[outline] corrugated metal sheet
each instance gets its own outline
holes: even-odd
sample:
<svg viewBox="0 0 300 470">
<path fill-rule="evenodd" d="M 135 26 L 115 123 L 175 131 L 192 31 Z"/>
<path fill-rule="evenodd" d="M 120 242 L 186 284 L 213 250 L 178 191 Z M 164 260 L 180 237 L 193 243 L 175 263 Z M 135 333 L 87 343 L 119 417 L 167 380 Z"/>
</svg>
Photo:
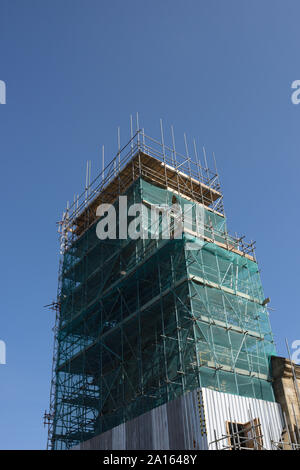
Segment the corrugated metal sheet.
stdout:
<svg viewBox="0 0 300 470">
<path fill-rule="evenodd" d="M 183 400 L 181 399 L 177 399 L 167 403 L 167 415 L 168 421 L 167 425 L 166 432 L 168 432 L 169 438 L 169 449 L 174 450 L 179 449 L 182 445 L 184 441 L 184 427 L 182 410 L 182 406 Z"/>
<path fill-rule="evenodd" d="M 165 404 L 156 408 L 151 411 L 152 422 L 153 444 L 153 450 L 166 449 L 170 449 L 169 438 L 169 433 L 165 431 L 168 429 L 168 421 L 167 408 Z"/>
<path fill-rule="evenodd" d="M 126 440 L 125 425 L 123 422 L 122 424 L 112 429 L 112 448 L 115 450 L 121 450 L 126 449 Z"/>
<path fill-rule="evenodd" d="M 126 449 L 134 450 L 143 449 L 153 449 L 153 437 L 152 425 L 151 412 L 148 412 L 130 421 L 125 424 L 126 430 Z"/>
<path fill-rule="evenodd" d="M 271 439 L 279 441 L 283 427 L 283 422 L 280 405 L 276 403 L 217 392 L 206 388 L 202 388 L 186 394 L 175 400 L 154 409 L 128 422 L 122 424 L 77 446 L 77 449 L 132 450 L 142 449 L 151 450 L 192 450 L 217 449 L 217 444 L 212 442 L 226 435 L 226 421 L 234 421 L 245 423 L 255 418 L 259 418 L 263 437 L 263 447 L 271 450 Z M 218 442 L 218 448 L 228 446 L 228 440 Z"/>
<path fill-rule="evenodd" d="M 205 425 L 203 421 L 203 411 L 201 408 L 201 398 L 199 402 L 199 399 L 201 391 L 199 390 L 184 395 L 180 399 L 183 405 L 184 429 L 184 449 L 188 449 L 203 450 L 207 448 L 207 443 Z"/>
<path fill-rule="evenodd" d="M 256 399 L 217 392 L 209 389 L 204 388 L 202 389 L 206 420 L 206 426 L 209 449 L 217 449 L 217 444 L 212 442 L 226 434 L 226 421 L 235 421 L 239 423 L 247 423 L 255 418 L 259 418 L 264 449 L 272 449 L 271 440 L 279 441 L 284 425 L 280 405 L 276 403 Z M 218 443 L 219 448 L 228 446 L 228 441 L 225 439 Z"/>
</svg>

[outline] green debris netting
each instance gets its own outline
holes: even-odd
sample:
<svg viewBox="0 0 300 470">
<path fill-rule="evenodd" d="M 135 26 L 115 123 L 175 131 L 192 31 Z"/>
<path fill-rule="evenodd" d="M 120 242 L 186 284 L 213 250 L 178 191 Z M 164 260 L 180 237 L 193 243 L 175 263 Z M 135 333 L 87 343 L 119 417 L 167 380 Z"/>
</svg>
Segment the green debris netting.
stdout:
<svg viewBox="0 0 300 470">
<path fill-rule="evenodd" d="M 62 269 L 59 300 L 61 305 L 56 376 L 56 403 L 53 440 L 53 449 L 66 449 L 143 413 L 197 387 L 207 387 L 229 393 L 269 400 L 274 400 L 270 379 L 269 358 L 275 352 L 267 310 L 262 304 L 263 292 L 256 262 L 234 251 L 237 247 L 236 241 L 226 236 L 226 218 L 205 209 L 203 239 L 186 232 L 181 239 L 115 240 L 99 240 L 96 235 L 95 224 L 73 243 L 64 256 Z M 152 228 L 148 218 L 151 204 L 172 204 L 175 195 L 140 179 L 128 189 L 128 204 L 144 201 L 146 206 L 143 222 L 145 230 L 151 234 Z M 213 239 L 222 244 L 226 238 L 231 244 L 230 251 L 211 242 L 213 232 Z M 186 204 L 186 200 L 177 195 L 177 203 Z"/>
</svg>

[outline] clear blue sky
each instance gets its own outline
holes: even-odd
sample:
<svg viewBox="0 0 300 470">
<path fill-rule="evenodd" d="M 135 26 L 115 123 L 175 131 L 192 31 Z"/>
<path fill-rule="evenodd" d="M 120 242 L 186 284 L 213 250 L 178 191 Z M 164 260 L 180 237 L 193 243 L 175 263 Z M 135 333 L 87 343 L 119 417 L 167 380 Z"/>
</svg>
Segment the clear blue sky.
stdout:
<svg viewBox="0 0 300 470">
<path fill-rule="evenodd" d="M 68 199 L 84 187 L 85 160 L 92 159 L 92 173 L 100 167 L 100 145 L 105 144 L 108 154 L 117 150 L 116 127 L 120 126 L 124 136 L 129 127 L 129 115 L 139 111 L 142 123 L 150 135 L 159 136 L 159 118 L 175 126 L 177 141 L 186 133 L 216 153 L 230 229 L 257 241 L 257 252 L 266 296 L 271 296 L 271 320 L 279 354 L 285 355 L 284 336 L 291 342 L 299 337 L 299 193 L 300 107 L 291 103 L 291 82 L 300 78 L 300 5 L 298 0 L 225 0 L 0 0 L 0 79 L 7 83 L 7 105 L 0 105 L 1 205 L 1 301 L 0 338 L 7 343 L 7 365 L 0 365 L 0 449 L 45 449 L 46 435 L 42 422 L 43 411 L 48 407 L 53 338 L 53 313 L 43 308 L 55 298 L 57 285 L 58 247 L 56 224 Z"/>
</svg>

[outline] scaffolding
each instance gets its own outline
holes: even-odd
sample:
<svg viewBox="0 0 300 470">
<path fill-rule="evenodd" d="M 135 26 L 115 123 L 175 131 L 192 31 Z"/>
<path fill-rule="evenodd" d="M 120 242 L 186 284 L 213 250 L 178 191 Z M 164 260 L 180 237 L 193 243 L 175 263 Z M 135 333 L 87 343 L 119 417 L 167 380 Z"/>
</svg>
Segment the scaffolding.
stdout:
<svg viewBox="0 0 300 470">
<path fill-rule="evenodd" d="M 208 169 L 205 150 L 203 167 L 200 161 L 195 143 L 192 158 L 185 138 L 185 156 L 176 150 L 173 128 L 171 146 L 166 145 L 161 122 L 161 141 L 151 139 L 139 127 L 122 149 L 118 138 L 118 154 L 89 185 L 88 178 L 85 190 L 64 213 L 60 226 L 62 259 L 60 265 L 54 362 L 50 411 L 46 414 L 49 426 L 48 448 L 66 449 L 133 418 L 194 389 L 202 386 L 225 392 L 274 401 L 269 361 L 275 350 L 253 244 L 228 234 L 218 173 Z M 104 203 L 113 204 L 119 217 L 118 199 L 119 195 L 127 195 L 128 204 L 142 203 L 145 210 L 141 229 L 150 236 L 137 239 L 98 239 L 95 228 L 99 219 L 96 214 L 97 207 Z M 151 209 L 160 206 L 171 207 L 175 198 L 180 207 L 187 203 L 191 205 L 189 228 L 184 229 L 180 238 L 150 237 L 157 228 L 150 220 Z M 204 210 L 203 231 L 199 233 L 195 212 L 197 206 Z M 162 234 L 161 220 L 158 216 L 156 223 Z"/>
</svg>

